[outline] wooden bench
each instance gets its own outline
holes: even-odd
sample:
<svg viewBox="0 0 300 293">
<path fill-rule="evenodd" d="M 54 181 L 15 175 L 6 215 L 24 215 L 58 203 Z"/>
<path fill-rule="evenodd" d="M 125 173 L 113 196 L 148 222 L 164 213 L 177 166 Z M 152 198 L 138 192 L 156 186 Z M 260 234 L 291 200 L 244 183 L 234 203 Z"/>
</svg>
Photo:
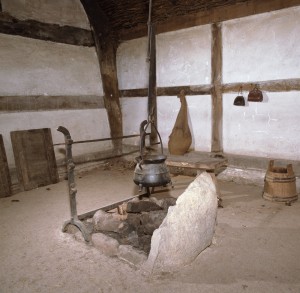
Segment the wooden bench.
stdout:
<svg viewBox="0 0 300 293">
<path fill-rule="evenodd" d="M 166 162 L 167 166 L 172 167 L 185 168 L 196 169 L 198 174 L 204 171 L 211 173 L 216 174 L 217 170 L 227 165 L 228 160 L 224 158 L 199 157 L 195 156 L 195 157 L 182 156 L 168 155 Z"/>
<path fill-rule="evenodd" d="M 212 158 L 205 156 L 192 156 L 194 157 L 182 156 L 168 155 L 166 162 L 166 165 L 170 167 L 186 168 L 195 169 L 197 170 L 197 174 L 200 174 L 204 171 L 208 172 L 211 176 L 216 186 L 216 190 L 219 201 L 219 206 L 221 206 L 222 208 L 221 201 L 221 194 L 218 186 L 217 179 L 215 175 L 216 174 L 218 169 L 222 168 L 227 166 L 228 160 L 224 158 Z"/>
</svg>

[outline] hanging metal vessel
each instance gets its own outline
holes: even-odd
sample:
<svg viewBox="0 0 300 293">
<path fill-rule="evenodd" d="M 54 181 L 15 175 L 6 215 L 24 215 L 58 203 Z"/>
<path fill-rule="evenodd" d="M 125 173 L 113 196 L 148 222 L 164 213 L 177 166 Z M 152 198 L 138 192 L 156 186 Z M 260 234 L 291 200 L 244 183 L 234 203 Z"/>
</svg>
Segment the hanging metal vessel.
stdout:
<svg viewBox="0 0 300 293">
<path fill-rule="evenodd" d="M 165 186 L 171 182 L 169 171 L 166 165 L 165 161 L 167 157 L 163 153 L 163 147 L 160 135 L 157 130 L 154 124 L 154 128 L 156 131 L 160 140 L 161 148 L 161 154 L 153 155 L 144 154 L 146 131 L 148 127 L 152 122 L 151 121 L 147 122 L 146 120 L 141 123 L 140 130 L 140 156 L 135 158 L 137 164 L 134 173 L 134 177 L 133 179 L 134 183 L 140 187 L 140 191 L 144 187 L 148 188 L 150 187 Z"/>
<path fill-rule="evenodd" d="M 235 99 L 233 105 L 238 106 L 245 106 L 245 99 L 242 93 L 242 87 L 240 87 L 238 94 L 238 95 Z"/>
<path fill-rule="evenodd" d="M 248 101 L 251 102 L 262 102 L 263 100 L 263 93 L 259 90 L 257 85 L 255 85 L 255 87 L 249 92 L 248 97 Z"/>
</svg>

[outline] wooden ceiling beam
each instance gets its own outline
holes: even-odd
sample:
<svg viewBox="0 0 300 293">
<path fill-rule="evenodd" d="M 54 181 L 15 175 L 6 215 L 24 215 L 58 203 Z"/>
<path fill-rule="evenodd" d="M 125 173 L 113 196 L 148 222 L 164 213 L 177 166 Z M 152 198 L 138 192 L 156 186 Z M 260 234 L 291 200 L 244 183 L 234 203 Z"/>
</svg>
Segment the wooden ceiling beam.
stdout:
<svg viewBox="0 0 300 293">
<path fill-rule="evenodd" d="M 12 35 L 16 35 L 24 37 L 55 42 L 60 43 L 82 46 L 86 46 L 90 47 L 95 45 L 93 37 L 91 31 L 85 29 L 69 26 L 61 26 L 57 24 L 53 24 L 43 23 L 38 21 L 32 20 L 19 20 L 13 17 L 6 13 L 0 13 L 0 33 L 5 34 Z"/>
<path fill-rule="evenodd" d="M 248 16 L 258 14 L 269 12 L 300 5 L 300 0 L 263 0 L 265 1 L 257 0 L 249 0 L 249 1 L 232 5 L 224 6 L 206 10 L 198 13 L 173 17 L 166 21 L 155 23 L 156 27 L 156 34 L 188 28 L 201 25 L 210 24 Z M 143 37 L 147 35 L 147 26 L 146 25 L 141 25 L 131 29 L 125 29 L 118 32 L 119 38 L 122 41 Z"/>
</svg>

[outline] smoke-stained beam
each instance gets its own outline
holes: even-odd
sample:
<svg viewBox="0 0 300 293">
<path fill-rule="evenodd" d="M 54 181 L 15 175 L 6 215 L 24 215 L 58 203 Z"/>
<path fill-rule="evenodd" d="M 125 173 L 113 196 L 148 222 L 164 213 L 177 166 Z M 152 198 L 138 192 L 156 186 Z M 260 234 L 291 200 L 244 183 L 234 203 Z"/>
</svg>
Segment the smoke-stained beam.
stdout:
<svg viewBox="0 0 300 293">
<path fill-rule="evenodd" d="M 107 17 L 95 0 L 80 0 L 85 10 L 90 22 L 94 36 L 101 74 L 104 93 L 104 102 L 107 110 L 109 123 L 111 132 L 111 137 L 119 137 L 123 136 L 122 115 L 120 104 L 118 84 L 116 60 L 116 51 L 118 43 L 114 32 L 111 28 L 111 26 Z M 113 142 L 116 152 L 121 152 L 122 140 L 118 140 Z"/>
<path fill-rule="evenodd" d="M 82 29 L 70 26 L 61 26 L 57 24 L 48 24 L 33 20 L 19 20 L 11 16 L 6 13 L 0 13 L 0 33 L 12 35 L 16 35 L 36 39 L 43 40 L 66 44 L 82 46 L 86 46 L 90 47 L 95 45 L 91 30 Z"/>
<path fill-rule="evenodd" d="M 24 95 L 20 96 L 0 96 L 0 112 L 6 113 L 13 112 L 43 111 L 48 111 L 71 110 L 94 109 L 100 109 L 104 108 L 104 102 L 102 96 L 87 95 L 88 96 L 49 96 L 39 95 L 33 96 Z"/>
</svg>

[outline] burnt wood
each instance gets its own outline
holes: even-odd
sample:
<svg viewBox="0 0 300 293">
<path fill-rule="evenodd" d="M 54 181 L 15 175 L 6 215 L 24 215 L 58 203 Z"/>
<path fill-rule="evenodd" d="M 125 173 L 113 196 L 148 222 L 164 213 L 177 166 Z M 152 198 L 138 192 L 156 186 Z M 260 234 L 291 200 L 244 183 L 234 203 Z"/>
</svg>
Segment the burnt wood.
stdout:
<svg viewBox="0 0 300 293">
<path fill-rule="evenodd" d="M 84 46 L 90 47 L 95 46 L 95 43 L 91 31 L 86 29 L 78 28 L 70 26 L 61 26 L 57 24 L 48 24 L 33 20 L 19 20 L 11 16 L 6 13 L 0 13 L 0 33 L 12 35 L 16 35 L 24 37 L 55 42 L 73 45 Z"/>
<path fill-rule="evenodd" d="M 223 152 L 222 139 L 222 122 L 223 118 L 222 91 L 221 92 L 222 86 L 222 27 L 220 23 L 215 23 L 217 24 L 212 24 L 212 46 L 211 63 L 212 69 L 211 67 L 212 97 L 212 139 L 211 152 Z"/>
<path fill-rule="evenodd" d="M 59 179 L 57 169 L 53 145 L 51 133 L 51 129 L 47 128 L 38 129 L 15 131 L 11 132 L 11 138 L 18 177 L 21 190 L 30 190 L 42 186 L 57 183 Z"/>
<path fill-rule="evenodd" d="M 0 135 L 0 198 L 9 196 L 12 194 L 11 185 L 11 179 L 8 166 L 6 154 L 4 146 L 3 138 L 1 134 Z"/>
<path fill-rule="evenodd" d="M 93 109 L 97 109 L 104 108 L 104 101 L 102 96 L 89 96 L 0 96 L 0 112 L 10 112 L 33 111 L 41 111 L 58 110 Z"/>
<path fill-rule="evenodd" d="M 111 134 L 111 137 L 118 137 L 123 136 L 122 115 L 119 97 L 119 93 L 116 60 L 116 53 L 118 42 L 113 30 L 111 29 L 111 25 L 106 15 L 96 1 L 90 0 L 80 0 L 86 12 L 92 27 L 93 34 L 95 39 L 96 49 L 101 73 L 103 88 L 105 94 L 104 99 L 105 106 L 107 111 Z M 114 142 L 114 148 L 118 153 L 121 152 L 122 145 L 122 141 L 118 140 Z"/>
</svg>

